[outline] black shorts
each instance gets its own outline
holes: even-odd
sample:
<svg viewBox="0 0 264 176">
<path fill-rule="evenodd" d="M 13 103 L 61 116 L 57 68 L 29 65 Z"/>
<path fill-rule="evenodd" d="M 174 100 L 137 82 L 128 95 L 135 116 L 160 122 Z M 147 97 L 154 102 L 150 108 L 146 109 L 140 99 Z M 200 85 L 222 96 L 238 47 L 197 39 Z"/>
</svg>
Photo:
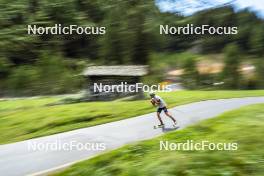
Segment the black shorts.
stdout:
<svg viewBox="0 0 264 176">
<path fill-rule="evenodd" d="M 161 108 L 159 108 L 158 107 L 157 112 L 161 113 L 163 109 L 164 112 L 168 112 L 167 108 L 165 107 Z"/>
</svg>

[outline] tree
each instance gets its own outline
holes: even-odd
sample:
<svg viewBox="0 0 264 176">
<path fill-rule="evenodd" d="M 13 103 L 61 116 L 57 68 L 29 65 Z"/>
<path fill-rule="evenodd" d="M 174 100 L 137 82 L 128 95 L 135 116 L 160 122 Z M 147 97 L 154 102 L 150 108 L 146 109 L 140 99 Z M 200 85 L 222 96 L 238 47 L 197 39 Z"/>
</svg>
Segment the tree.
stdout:
<svg viewBox="0 0 264 176">
<path fill-rule="evenodd" d="M 66 60 L 64 60 L 60 54 L 56 53 L 47 53 L 49 52 L 42 54 L 40 59 L 39 60 L 36 65 L 37 65 L 39 76 L 38 83 L 39 87 L 38 91 L 42 94 L 55 94 L 68 93 L 72 91 L 77 87 L 79 79 L 78 77 L 74 75 L 74 71 L 70 69 L 68 65 Z"/>
<path fill-rule="evenodd" d="M 224 59 L 225 65 L 224 69 L 222 73 L 222 77 L 225 83 L 225 87 L 227 88 L 231 88 L 235 89 L 239 88 L 240 76 L 239 69 L 240 59 L 240 54 L 239 47 L 235 44 L 229 44 L 224 48 L 225 60 Z"/>
<path fill-rule="evenodd" d="M 249 43 L 250 41 L 250 47 L 251 53 L 259 56 L 263 56 L 264 54 L 264 32 L 263 34 L 264 25 L 258 25 L 255 27 L 254 28 L 251 33 L 251 37 Z"/>
<path fill-rule="evenodd" d="M 38 89 L 37 83 L 39 79 L 39 75 L 38 71 L 36 67 L 28 66 L 21 66 L 14 69 L 13 69 L 7 80 L 8 93 L 11 95 L 22 96 L 20 95 L 27 96 L 31 95 L 29 96 L 35 95 L 39 92 Z"/>
<path fill-rule="evenodd" d="M 260 58 L 257 60 L 256 69 L 257 67 L 256 72 L 256 76 L 257 74 L 256 79 L 257 77 L 256 81 L 257 79 L 258 88 L 262 88 L 263 90 L 264 86 L 264 57 Z"/>
<path fill-rule="evenodd" d="M 197 63 L 194 57 L 189 57 L 184 60 L 183 65 L 184 70 L 183 81 L 186 87 L 190 88 L 191 89 L 197 88 L 199 85 L 199 73 L 197 69 Z"/>
</svg>

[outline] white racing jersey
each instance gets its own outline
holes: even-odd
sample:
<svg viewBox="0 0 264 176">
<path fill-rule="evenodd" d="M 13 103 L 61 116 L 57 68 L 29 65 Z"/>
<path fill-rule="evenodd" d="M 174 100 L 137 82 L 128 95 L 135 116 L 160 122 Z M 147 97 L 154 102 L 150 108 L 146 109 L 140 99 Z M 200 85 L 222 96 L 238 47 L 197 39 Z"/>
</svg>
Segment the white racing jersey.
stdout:
<svg viewBox="0 0 264 176">
<path fill-rule="evenodd" d="M 158 108 L 162 108 L 166 107 L 166 103 L 165 102 L 160 96 L 156 95 L 152 98 L 152 99 L 158 102 L 159 102 Z"/>
</svg>

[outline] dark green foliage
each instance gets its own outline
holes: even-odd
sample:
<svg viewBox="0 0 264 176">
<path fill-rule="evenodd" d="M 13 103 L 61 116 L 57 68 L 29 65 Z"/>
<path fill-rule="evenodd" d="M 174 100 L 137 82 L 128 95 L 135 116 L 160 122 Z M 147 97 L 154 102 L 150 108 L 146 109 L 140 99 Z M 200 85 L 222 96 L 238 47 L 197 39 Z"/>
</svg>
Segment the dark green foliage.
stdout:
<svg viewBox="0 0 264 176">
<path fill-rule="evenodd" d="M 15 95 L 17 96 L 22 95 L 26 96 L 27 95 L 50 94 L 72 93 L 72 91 L 76 91 L 81 82 L 80 78 L 73 75 L 78 74 L 74 70 L 70 69 L 66 61 L 63 61 L 58 55 L 48 54 L 44 54 L 34 66 L 27 65 L 23 66 L 19 66 L 12 70 L 7 79 L 6 85 L 8 89 L 7 94 L 10 95 Z"/>
<path fill-rule="evenodd" d="M 250 41 L 249 41 L 251 53 L 254 54 L 258 55 L 259 56 L 263 56 L 264 54 L 264 24 L 262 25 L 257 26 L 252 30 L 251 34 Z"/>
<path fill-rule="evenodd" d="M 228 88 L 232 88 L 236 89 L 239 88 L 240 80 L 241 77 L 239 71 L 239 65 L 241 60 L 240 55 L 241 54 L 237 45 L 233 44 L 229 44 L 224 50 L 225 58 L 225 67 L 222 74 L 225 83 L 225 87 Z"/>
<path fill-rule="evenodd" d="M 146 64 L 148 61 L 150 31 L 146 24 L 146 19 L 153 16 L 154 12 L 158 12 L 153 0 L 149 2 L 141 1 L 110 1 L 106 2 L 101 0 L 90 1 L 82 0 L 39 0 L 41 1 L 30 0 L 14 1 L 0 0 L 0 55 L 1 59 L 0 64 L 1 93 L 8 91 L 9 94 L 23 95 L 42 94 L 67 93 L 81 88 L 79 78 L 76 82 L 74 75 L 81 70 L 72 69 L 76 63 L 72 62 L 71 68 L 65 64 L 69 60 L 88 60 L 95 63 L 99 61 L 109 64 Z M 27 28 L 29 24 L 41 26 L 53 26 L 54 24 L 88 26 L 104 26 L 108 29 L 106 35 L 78 35 L 74 34 L 70 35 L 27 35 Z M 60 53 L 59 60 L 53 53 Z M 6 66 L 8 62 L 12 67 Z M 31 85 L 33 81 L 35 86 Z M 32 87 L 37 86 L 37 88 Z"/>
<path fill-rule="evenodd" d="M 256 78 L 258 81 L 258 88 L 263 88 L 264 86 L 264 57 L 260 58 L 257 62 L 256 69 L 257 67 L 257 78 Z"/>
<path fill-rule="evenodd" d="M 192 89 L 197 88 L 197 87 L 199 84 L 199 74 L 197 70 L 197 64 L 195 58 L 191 57 L 187 57 L 184 61 L 183 63 L 184 73 L 183 77 L 183 81 L 188 88 Z"/>
<path fill-rule="evenodd" d="M 73 76 L 81 71 L 75 67 L 80 60 L 88 62 L 104 64 L 110 65 L 115 64 L 150 64 L 150 57 L 152 53 L 161 52 L 187 51 L 190 47 L 198 45 L 204 53 L 215 52 L 221 52 L 223 48 L 231 42 L 236 42 L 243 53 L 263 56 L 263 20 L 258 18 L 254 13 L 247 10 L 235 12 L 233 8 L 228 6 L 207 10 L 200 12 L 188 17 L 182 16 L 176 13 L 161 13 L 153 0 L 152 1 L 136 0 L 125 1 L 119 0 L 113 1 L 93 0 L 95 1 L 83 0 L 22 0 L 18 1 L 12 0 L 0 0 L 0 90 L 0 94 L 5 94 L 6 92 L 25 95 L 32 94 L 66 93 L 82 88 L 78 78 L 75 82 Z M 159 35 L 159 24 L 167 24 L 171 26 L 184 26 L 190 23 L 197 25 L 207 24 L 213 26 L 238 26 L 239 33 L 233 36 L 225 35 L 218 36 L 206 35 Z M 27 26 L 30 24 L 35 24 L 39 26 L 53 26 L 54 24 L 88 26 L 102 26 L 106 27 L 106 35 L 27 35 Z M 43 62 L 43 56 L 53 58 L 53 53 L 59 53 L 60 62 L 56 68 L 53 64 L 59 62 L 55 59 L 54 63 L 50 62 L 44 69 Z M 37 90 L 23 91 L 30 87 L 31 83 L 26 83 L 33 80 L 38 79 Z M 53 75 L 54 80 L 46 80 L 43 75 L 46 69 L 48 74 Z M 19 91 L 20 81 L 25 82 L 21 85 L 23 90 Z M 72 61 L 69 65 L 65 64 L 70 60 Z M 197 81 L 197 75 L 193 79 Z M 56 88 L 53 86 L 56 81 Z M 24 74 L 22 69 L 26 69 Z"/>
<path fill-rule="evenodd" d="M 37 86 L 37 82 L 39 79 L 39 75 L 38 71 L 35 67 L 29 66 L 20 66 L 15 69 L 13 69 L 7 80 L 8 93 L 12 95 L 33 95 L 37 93 L 38 91 Z"/>
</svg>

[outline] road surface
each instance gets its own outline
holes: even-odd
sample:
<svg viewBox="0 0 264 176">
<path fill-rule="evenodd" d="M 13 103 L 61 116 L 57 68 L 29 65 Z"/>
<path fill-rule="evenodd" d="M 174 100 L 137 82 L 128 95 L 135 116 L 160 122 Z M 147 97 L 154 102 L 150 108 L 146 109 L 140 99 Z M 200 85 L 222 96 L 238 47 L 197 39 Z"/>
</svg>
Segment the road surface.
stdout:
<svg viewBox="0 0 264 176">
<path fill-rule="evenodd" d="M 154 113 L 144 115 L 119 121 L 96 126 L 53 135 L 5 145 L 0 145 L 0 175 L 11 176 L 36 175 L 45 175 L 50 172 L 55 170 L 62 169 L 78 161 L 86 159 L 107 151 L 120 147 L 126 144 L 155 137 L 160 135 L 168 131 L 170 131 L 172 122 L 169 119 L 162 116 L 165 121 L 166 126 L 164 130 L 160 129 L 153 129 L 153 126 L 157 124 L 158 122 Z M 251 97 L 247 98 L 237 98 L 229 99 L 211 100 L 198 102 L 180 106 L 170 109 L 170 112 L 176 117 L 181 129 L 198 121 L 214 117 L 224 112 L 241 107 L 246 105 L 260 103 L 264 103 L 264 97 Z M 77 144 L 81 147 L 73 147 L 71 151 L 67 151 L 68 148 L 58 148 L 66 144 Z M 103 145 L 107 149 L 102 151 L 103 148 L 95 145 Z M 89 145 L 86 149 L 82 150 L 87 144 Z M 53 143 L 53 148 L 49 145 Z M 33 148 L 37 146 L 40 148 Z"/>
</svg>

